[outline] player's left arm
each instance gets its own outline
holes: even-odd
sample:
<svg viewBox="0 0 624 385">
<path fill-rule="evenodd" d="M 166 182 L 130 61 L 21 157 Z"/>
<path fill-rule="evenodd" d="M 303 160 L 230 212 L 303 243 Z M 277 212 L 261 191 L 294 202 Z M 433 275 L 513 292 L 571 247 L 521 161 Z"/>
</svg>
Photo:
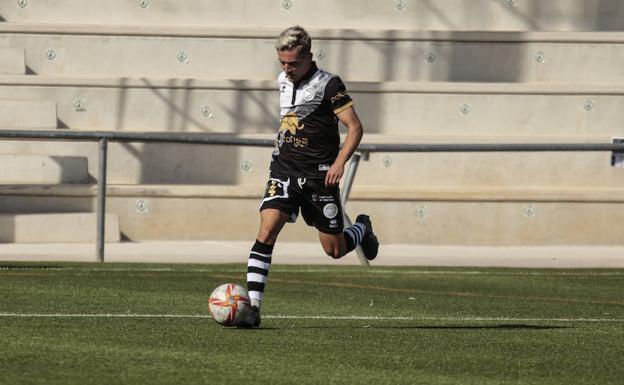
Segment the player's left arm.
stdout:
<svg viewBox="0 0 624 385">
<path fill-rule="evenodd" d="M 343 174 L 345 165 L 357 148 L 363 135 L 363 130 L 362 125 L 352 105 L 350 105 L 336 114 L 336 115 L 340 122 L 344 124 L 347 129 L 347 135 L 340 151 L 335 161 L 331 166 L 326 175 L 325 181 L 325 185 L 329 186 L 334 185 L 338 185 Z"/>
</svg>

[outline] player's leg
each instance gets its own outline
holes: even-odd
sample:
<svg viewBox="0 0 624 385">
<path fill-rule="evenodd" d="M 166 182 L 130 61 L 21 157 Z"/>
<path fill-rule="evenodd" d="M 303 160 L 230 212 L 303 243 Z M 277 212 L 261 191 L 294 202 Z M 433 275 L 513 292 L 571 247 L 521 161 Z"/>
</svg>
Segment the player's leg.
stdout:
<svg viewBox="0 0 624 385">
<path fill-rule="evenodd" d="M 239 326 L 250 327 L 257 327 L 260 323 L 260 310 L 264 294 L 265 287 L 272 260 L 273 248 L 278 236 L 286 222 L 291 222 L 295 220 L 298 212 L 298 207 L 292 198 L 292 194 L 289 190 L 290 181 L 288 177 L 284 180 L 272 177 L 268 182 L 260 209 L 260 225 L 256 239 L 249 256 L 247 270 L 247 286 L 252 308 L 248 321 Z"/>
<path fill-rule="evenodd" d="M 378 243 L 377 239 L 372 230 L 372 226 L 368 217 L 364 215 L 360 215 L 354 225 L 345 228 L 342 233 L 329 233 L 319 230 L 319 239 L 326 254 L 337 260 L 352 251 L 360 244 L 363 249 L 366 258 L 370 260 L 374 259 L 377 255 Z"/>
<path fill-rule="evenodd" d="M 286 213 L 278 209 L 272 208 L 267 208 L 260 211 L 260 225 L 257 237 L 257 240 L 264 244 L 271 245 L 275 244 L 278 236 L 286 222 L 288 222 L 290 218 Z"/>
<path fill-rule="evenodd" d="M 260 311 L 266 283 L 272 260 L 272 254 L 274 245 L 280 232 L 284 225 L 290 217 L 278 209 L 270 209 L 265 209 L 260 212 L 260 226 L 256 240 L 250 252 L 247 268 L 247 284 L 248 292 L 251 304 L 251 311 L 246 322 L 240 325 L 244 327 L 258 327 L 260 324 Z"/>
<path fill-rule="evenodd" d="M 374 234 L 371 222 L 369 216 L 364 214 L 359 214 L 356 219 L 356 223 L 352 227 L 356 226 L 360 229 L 364 228 L 364 232 L 360 238 L 359 243 L 366 259 L 371 260 L 375 259 L 378 253 L 379 242 L 375 234 Z M 344 231 L 346 231 L 350 228 L 348 228 Z"/>
<path fill-rule="evenodd" d="M 347 248 L 346 241 L 344 233 L 337 233 L 332 234 L 323 232 L 319 230 L 319 239 L 322 246 L 326 254 L 331 257 L 335 259 L 341 258 L 343 256 L 348 253 Z"/>
<path fill-rule="evenodd" d="M 260 212 L 261 222 L 257 238 L 250 252 L 247 270 L 247 284 L 248 292 L 250 297 L 251 305 L 260 309 L 262 303 L 264 291 L 271 265 L 273 248 L 279 233 L 289 218 L 286 214 L 277 209 L 265 209 Z"/>
<path fill-rule="evenodd" d="M 337 186 L 325 186 L 324 181 L 312 179 L 305 182 L 305 192 L 301 195 L 304 199 L 301 203 L 301 209 L 305 222 L 319 230 L 319 240 L 325 252 L 334 259 L 340 258 L 355 249 L 357 245 L 362 244 L 365 256 L 370 260 L 374 259 L 377 254 L 378 243 L 372 231 L 372 227 L 367 216 L 360 215 L 354 224 L 345 228 L 339 190 Z"/>
</svg>

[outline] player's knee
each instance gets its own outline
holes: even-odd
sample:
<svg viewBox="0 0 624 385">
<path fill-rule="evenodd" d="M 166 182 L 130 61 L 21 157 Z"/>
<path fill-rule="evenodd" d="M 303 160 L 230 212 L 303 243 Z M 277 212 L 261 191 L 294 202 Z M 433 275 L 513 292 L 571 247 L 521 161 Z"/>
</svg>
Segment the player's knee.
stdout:
<svg viewBox="0 0 624 385">
<path fill-rule="evenodd" d="M 341 258 L 343 255 L 339 247 L 335 246 L 337 247 L 326 247 L 324 248 L 327 255 L 335 259 Z"/>
<path fill-rule="evenodd" d="M 265 230 L 260 230 L 257 236 L 257 240 L 263 243 L 272 245 L 276 243 L 277 237 L 279 233 L 280 232 L 276 232 Z"/>
</svg>

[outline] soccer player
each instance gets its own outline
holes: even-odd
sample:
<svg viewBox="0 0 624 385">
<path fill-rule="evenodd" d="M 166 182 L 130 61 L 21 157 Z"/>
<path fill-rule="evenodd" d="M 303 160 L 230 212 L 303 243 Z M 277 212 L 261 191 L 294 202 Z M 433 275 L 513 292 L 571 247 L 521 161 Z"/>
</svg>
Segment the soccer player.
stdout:
<svg viewBox="0 0 624 385">
<path fill-rule="evenodd" d="M 285 223 L 295 221 L 300 210 L 306 223 L 318 230 L 320 242 L 325 252 L 333 258 L 338 259 L 353 250 L 359 243 L 368 261 L 377 256 L 379 242 L 373 232 L 369 216 L 361 214 L 357 217 L 354 225 L 344 228 L 342 207 L 339 197 L 339 181 L 343 175 L 345 164 L 357 148 L 363 135 L 362 125 L 353 107 L 353 102 L 340 78 L 318 68 L 311 52 L 311 39 L 307 32 L 298 25 L 283 30 L 276 42 L 277 55 L 283 69 L 278 78 L 280 97 L 280 125 L 270 167 L 270 176 L 260 208 L 260 228 L 248 260 L 247 285 L 252 307 L 247 320 L 240 326 L 257 328 L 260 324 L 260 309 L 264 290 L 271 263 L 272 251 L 277 238 Z M 341 149 L 338 122 L 342 122 L 347 128 L 347 136 Z"/>
</svg>

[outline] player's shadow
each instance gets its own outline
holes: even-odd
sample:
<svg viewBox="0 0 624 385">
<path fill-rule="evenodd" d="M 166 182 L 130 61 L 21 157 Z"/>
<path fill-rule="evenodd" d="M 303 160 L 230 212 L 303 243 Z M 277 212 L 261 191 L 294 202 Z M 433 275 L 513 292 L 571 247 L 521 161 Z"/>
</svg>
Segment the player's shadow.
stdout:
<svg viewBox="0 0 624 385">
<path fill-rule="evenodd" d="M 269 330 L 294 329 L 389 329 L 398 330 L 403 329 L 408 330 L 412 329 L 435 330 L 520 330 L 539 330 L 562 329 L 567 329 L 571 326 L 547 326 L 520 324 L 498 324 L 496 325 L 447 325 L 431 326 L 425 325 L 411 326 L 407 325 L 399 326 L 354 326 L 350 325 L 348 326 L 321 326 L 317 325 L 313 326 L 272 327 L 263 327 L 255 330 L 260 330 L 264 329 Z"/>
<path fill-rule="evenodd" d="M 437 330 L 486 330 L 490 329 L 499 330 L 539 330 L 562 329 L 571 328 L 568 326 L 544 326 L 538 325 L 516 324 L 498 324 L 496 325 L 455 325 L 417 326 L 370 326 L 371 329 L 414 329 Z"/>
<path fill-rule="evenodd" d="M 406 325 L 402 326 L 341 326 L 321 326 L 317 325 L 313 326 L 301 326 L 279 327 L 269 327 L 263 326 L 259 328 L 248 329 L 244 328 L 233 328 L 233 330 L 254 331 L 254 332 L 283 330 L 292 329 L 304 330 L 305 329 L 372 329 L 413 330 L 417 329 L 428 330 L 538 330 L 567 329 L 572 328 L 569 326 L 547 326 L 520 324 L 498 324 L 496 325 L 451 325 L 429 326 L 425 325 L 413 326 Z"/>
</svg>

